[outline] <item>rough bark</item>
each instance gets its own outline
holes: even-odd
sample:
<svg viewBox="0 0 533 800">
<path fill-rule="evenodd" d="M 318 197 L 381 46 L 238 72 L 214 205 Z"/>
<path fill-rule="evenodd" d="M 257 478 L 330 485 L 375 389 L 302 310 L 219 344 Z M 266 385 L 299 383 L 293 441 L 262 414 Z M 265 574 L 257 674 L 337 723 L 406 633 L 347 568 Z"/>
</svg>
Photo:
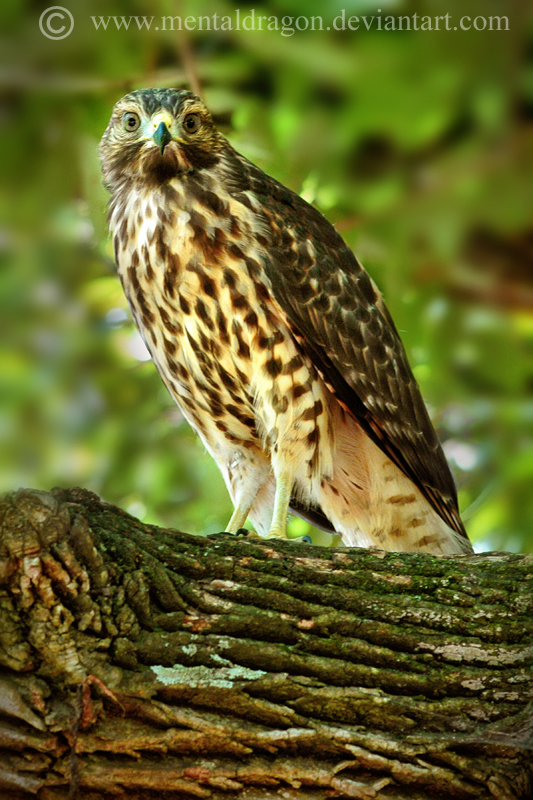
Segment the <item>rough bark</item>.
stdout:
<svg viewBox="0 0 533 800">
<path fill-rule="evenodd" d="M 222 534 L 205 538 L 146 525 L 84 490 L 56 490 L 50 494 L 24 490 L 3 499 L 0 514 L 0 796 L 9 800 L 34 796 L 41 798 L 161 798 L 385 798 L 423 800 L 430 798 L 533 798 L 533 557 L 500 553 L 447 558 L 342 548 L 332 549 Z"/>
</svg>

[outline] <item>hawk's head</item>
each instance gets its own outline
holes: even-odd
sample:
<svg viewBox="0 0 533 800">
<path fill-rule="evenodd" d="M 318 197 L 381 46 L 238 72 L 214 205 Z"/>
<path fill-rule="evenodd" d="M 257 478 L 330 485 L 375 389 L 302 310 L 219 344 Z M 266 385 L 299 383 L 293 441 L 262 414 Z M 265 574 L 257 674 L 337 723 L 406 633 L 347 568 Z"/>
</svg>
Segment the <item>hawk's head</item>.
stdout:
<svg viewBox="0 0 533 800">
<path fill-rule="evenodd" d="M 217 163 L 224 140 L 214 126 L 210 112 L 197 96 L 186 90 L 172 89 L 149 89 L 130 92 L 116 104 L 100 145 L 100 154 L 106 187 L 111 191 L 116 190 L 119 186 L 137 179 L 146 184 L 152 182 L 161 183 L 184 172 L 211 167 Z"/>
</svg>

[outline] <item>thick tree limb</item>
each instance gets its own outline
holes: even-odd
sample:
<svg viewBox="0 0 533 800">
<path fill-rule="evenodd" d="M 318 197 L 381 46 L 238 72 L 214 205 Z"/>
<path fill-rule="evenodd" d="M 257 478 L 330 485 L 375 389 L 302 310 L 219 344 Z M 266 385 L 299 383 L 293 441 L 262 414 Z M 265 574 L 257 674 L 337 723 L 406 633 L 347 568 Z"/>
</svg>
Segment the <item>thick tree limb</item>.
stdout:
<svg viewBox="0 0 533 800">
<path fill-rule="evenodd" d="M 447 558 L 360 550 L 334 549 L 221 535 L 205 538 L 147 526 L 81 489 L 48 493 L 23 491 L 3 499 L 0 509 L 0 797 L 87 798 L 282 798 L 386 798 L 420 800 L 431 798 L 531 798 L 533 794 L 533 556 L 498 554 Z"/>
</svg>

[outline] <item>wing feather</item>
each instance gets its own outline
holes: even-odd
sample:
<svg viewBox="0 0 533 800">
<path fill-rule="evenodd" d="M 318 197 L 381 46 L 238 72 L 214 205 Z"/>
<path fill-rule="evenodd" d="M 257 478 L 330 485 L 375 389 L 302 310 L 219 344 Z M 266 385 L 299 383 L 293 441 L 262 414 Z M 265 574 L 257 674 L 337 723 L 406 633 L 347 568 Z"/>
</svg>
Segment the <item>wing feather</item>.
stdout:
<svg viewBox="0 0 533 800">
<path fill-rule="evenodd" d="M 381 450 L 414 482 L 440 516 L 457 532 L 466 535 L 459 516 L 455 484 L 409 364 L 404 348 L 390 314 L 368 275 L 333 226 L 315 208 L 238 155 L 250 189 L 258 198 L 272 233 L 272 240 L 265 266 L 272 292 L 297 340 L 337 396 Z"/>
</svg>

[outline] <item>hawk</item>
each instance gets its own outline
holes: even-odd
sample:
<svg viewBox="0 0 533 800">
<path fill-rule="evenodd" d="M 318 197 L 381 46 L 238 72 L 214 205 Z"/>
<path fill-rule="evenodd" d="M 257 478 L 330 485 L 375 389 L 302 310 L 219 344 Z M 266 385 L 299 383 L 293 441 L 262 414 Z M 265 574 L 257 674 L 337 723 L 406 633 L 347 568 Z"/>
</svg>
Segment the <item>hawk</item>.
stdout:
<svg viewBox="0 0 533 800">
<path fill-rule="evenodd" d="M 227 529 L 235 534 L 249 518 L 260 535 L 285 538 L 289 510 L 328 532 L 337 532 L 345 545 L 446 554 L 472 551 L 459 517 L 455 485 L 394 324 L 377 287 L 332 225 L 312 206 L 240 155 L 217 129 L 205 104 L 190 91 L 175 89 L 134 90 L 117 103 L 99 147 L 105 184 L 111 195 L 108 218 L 113 237 L 117 267 L 135 322 L 169 391 L 221 470 L 235 508 Z"/>
</svg>

